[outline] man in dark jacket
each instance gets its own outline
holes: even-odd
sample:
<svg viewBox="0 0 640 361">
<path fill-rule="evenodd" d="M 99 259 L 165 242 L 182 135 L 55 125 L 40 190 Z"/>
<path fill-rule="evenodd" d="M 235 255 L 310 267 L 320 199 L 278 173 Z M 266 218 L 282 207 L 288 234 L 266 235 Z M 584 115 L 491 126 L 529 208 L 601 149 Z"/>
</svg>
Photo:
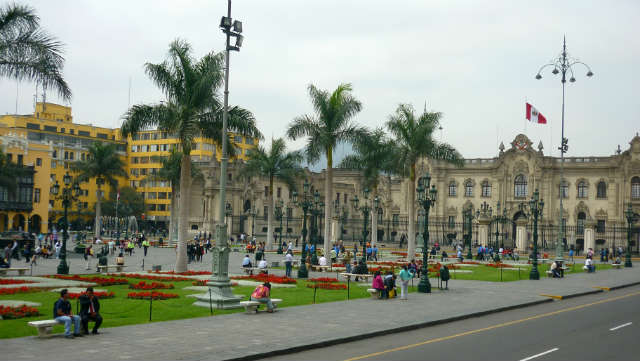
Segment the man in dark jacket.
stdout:
<svg viewBox="0 0 640 361">
<path fill-rule="evenodd" d="M 79 297 L 79 302 L 81 307 L 80 312 L 80 316 L 82 320 L 82 329 L 85 334 L 88 334 L 88 322 L 91 321 L 95 322 L 92 332 L 92 334 L 99 334 L 98 330 L 103 320 L 99 313 L 100 305 L 98 298 L 94 295 L 92 287 L 88 287 L 85 294 Z"/>
</svg>

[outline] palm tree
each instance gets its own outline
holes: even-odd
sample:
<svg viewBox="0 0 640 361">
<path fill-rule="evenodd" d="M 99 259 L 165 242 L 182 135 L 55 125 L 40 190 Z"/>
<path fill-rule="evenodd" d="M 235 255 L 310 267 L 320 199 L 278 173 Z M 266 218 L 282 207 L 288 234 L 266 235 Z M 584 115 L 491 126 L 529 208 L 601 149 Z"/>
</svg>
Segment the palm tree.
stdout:
<svg viewBox="0 0 640 361">
<path fill-rule="evenodd" d="M 394 143 L 388 139 L 383 129 L 378 128 L 369 134 L 354 142 L 353 146 L 355 153 L 347 156 L 342 160 L 338 166 L 340 168 L 357 169 L 363 171 L 363 186 L 371 189 L 373 199 L 378 195 L 378 190 L 380 175 L 385 174 L 389 175 L 396 172 L 397 164 L 397 151 L 394 146 Z M 377 243 L 377 214 L 375 210 L 372 210 L 371 217 L 371 244 Z"/>
<path fill-rule="evenodd" d="M 12 162 L 11 161 L 4 152 L 0 148 L 0 187 L 6 188 L 9 194 L 15 193 L 17 186 L 17 181 L 19 177 L 27 176 L 32 173 L 29 169 L 25 167 Z"/>
<path fill-rule="evenodd" d="M 102 184 L 107 184 L 113 189 L 117 189 L 118 183 L 116 179 L 118 177 L 127 178 L 124 161 L 120 157 L 115 144 L 111 143 L 94 142 L 88 149 L 88 157 L 83 161 L 79 161 L 73 164 L 73 169 L 79 173 L 78 179 L 83 182 L 87 182 L 95 178 L 97 187 L 96 196 L 97 196 L 95 218 L 95 237 L 99 237 L 101 232 L 101 224 L 100 220 L 101 216 L 102 188 Z"/>
<path fill-rule="evenodd" d="M 327 165 L 325 183 L 325 203 L 324 240 L 324 252 L 328 255 L 331 237 L 330 233 L 332 204 L 331 202 L 333 190 L 333 151 L 338 143 L 345 142 L 353 142 L 367 133 L 365 129 L 359 126 L 352 124 L 351 120 L 362 108 L 361 103 L 351 95 L 352 88 L 350 84 L 340 84 L 331 94 L 327 91 L 318 89 L 312 84 L 307 87 L 316 114 L 296 117 L 290 125 L 287 131 L 287 136 L 293 140 L 303 137 L 309 137 L 305 150 L 305 155 L 309 163 L 316 163 L 323 154 L 327 159 Z"/>
<path fill-rule="evenodd" d="M 177 255 L 175 270 L 182 273 L 187 270 L 187 258 L 186 251 L 188 216 L 189 191 L 191 184 L 191 160 L 190 155 L 198 137 L 210 138 L 222 145 L 223 136 L 229 137 L 229 133 L 223 135 L 222 126 L 223 107 L 216 92 L 223 83 L 223 53 L 209 53 L 199 60 L 193 59 L 191 45 L 179 39 L 169 44 L 168 59 L 159 64 L 145 63 L 145 70 L 148 76 L 165 94 L 166 100 L 159 104 L 147 105 L 133 105 L 124 116 L 124 121 L 121 129 L 123 136 L 132 136 L 145 129 L 155 127 L 178 137 L 182 155 L 180 180 L 179 223 Z M 229 108 L 228 129 L 232 132 L 253 137 L 262 137 L 255 125 L 255 120 L 249 111 L 236 106 Z"/>
<path fill-rule="evenodd" d="M 178 151 L 174 148 L 172 148 L 168 157 L 162 157 L 156 156 L 152 157 L 153 162 L 160 162 L 162 165 L 157 174 L 151 174 L 144 179 L 153 181 L 158 180 L 166 181 L 170 182 L 172 198 L 171 201 L 170 220 L 169 231 L 169 239 L 174 241 L 178 229 L 176 220 L 178 212 L 178 196 L 180 180 L 182 156 L 182 152 Z M 191 179 L 203 178 L 203 175 L 200 169 L 196 166 L 192 164 L 191 171 Z"/>
<path fill-rule="evenodd" d="M 273 242 L 273 205 L 274 201 L 273 194 L 273 185 L 275 180 L 281 181 L 287 184 L 291 190 L 294 188 L 295 180 L 303 175 L 303 170 L 300 164 L 304 158 L 301 152 L 297 151 L 291 152 L 287 152 L 285 142 L 283 138 L 272 140 L 271 148 L 267 150 L 261 146 L 251 150 L 248 155 L 248 160 L 245 164 L 242 170 L 242 174 L 246 176 L 266 176 L 269 180 L 268 201 L 268 224 L 267 249 L 271 249 Z"/>
<path fill-rule="evenodd" d="M 399 151 L 396 155 L 397 163 L 403 167 L 405 177 L 408 170 L 408 216 L 409 220 L 408 233 L 408 257 L 411 258 L 415 252 L 415 238 L 416 234 L 415 223 L 415 200 L 416 178 L 416 165 L 419 159 L 424 158 L 443 161 L 462 167 L 465 162 L 458 151 L 451 145 L 439 142 L 434 139 L 433 133 L 439 126 L 442 113 L 425 111 L 417 117 L 414 108 L 409 104 L 400 104 L 396 110 L 395 114 L 391 115 L 386 125 L 390 132 L 395 137 L 394 141 Z"/>
<path fill-rule="evenodd" d="M 33 9 L 25 5 L 7 4 L 0 9 L 0 75 L 20 81 L 24 79 L 32 80 L 42 84 L 43 88 L 54 88 L 63 99 L 70 100 L 72 93 L 62 75 L 64 60 L 61 43 L 41 29 L 39 24 L 40 20 Z"/>
</svg>

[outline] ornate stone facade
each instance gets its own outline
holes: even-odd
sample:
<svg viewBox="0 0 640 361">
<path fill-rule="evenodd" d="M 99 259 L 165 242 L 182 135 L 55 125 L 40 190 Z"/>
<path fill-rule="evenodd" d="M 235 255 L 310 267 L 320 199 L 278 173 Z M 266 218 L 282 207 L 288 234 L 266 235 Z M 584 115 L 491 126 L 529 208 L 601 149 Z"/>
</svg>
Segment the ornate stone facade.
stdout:
<svg viewBox="0 0 640 361">
<path fill-rule="evenodd" d="M 497 213 L 498 201 L 507 221 L 498 225 L 500 242 L 509 247 L 516 246 L 516 223 L 521 218 L 523 243 L 531 240 L 531 222 L 520 208 L 520 204 L 529 200 L 537 188 L 545 204 L 541 225 L 541 242 L 556 242 L 555 231 L 559 222 L 559 199 L 561 192 L 565 194 L 563 201 L 563 218 L 566 225 L 566 242 L 580 249 L 594 241 L 585 238 L 584 228 L 594 230 L 595 248 L 626 244 L 624 209 L 630 201 L 636 212 L 640 212 L 640 136 L 636 135 L 631 141 L 628 149 L 609 156 L 565 157 L 563 181 L 559 177 L 560 158 L 544 155 L 542 142 L 534 150 L 532 141 L 524 134 L 519 134 L 511 143 L 507 150 L 501 143 L 497 157 L 480 159 L 466 159 L 464 167 L 459 168 L 442 162 L 421 162 L 418 167 L 418 174 L 430 173 L 438 191 L 437 201 L 430 214 L 431 240 L 461 239 L 462 209 L 471 208 L 475 213 L 485 201 Z M 228 199 L 233 208 L 232 229 L 234 234 L 243 231 L 249 234 L 254 233 L 260 238 L 266 234 L 266 179 L 242 179 L 236 176 L 241 163 L 230 167 Z M 374 222 L 378 241 L 397 241 L 406 231 L 408 208 L 411 204 L 418 207 L 417 202 L 409 200 L 407 196 L 408 180 L 395 177 L 382 177 L 377 194 L 380 199 L 379 215 Z M 356 193 L 362 199 L 361 177 L 357 171 L 338 169 L 334 171 L 334 200 L 338 200 L 338 210 L 348 212 L 347 221 L 343 222 L 334 217 L 334 239 L 360 240 L 362 229 L 362 214 L 354 212 L 350 201 Z M 190 220 L 193 232 L 212 231 L 218 208 L 218 184 L 219 168 L 214 164 L 204 166 L 206 178 L 194 184 L 192 191 L 192 208 Z M 286 185 L 275 183 L 274 198 L 279 199 L 292 208 L 288 228 L 283 219 L 283 235 L 296 236 L 300 234 L 302 210 L 291 205 L 290 191 Z M 314 190 L 324 191 L 324 172 L 315 173 L 307 170 L 306 174 Z M 474 242 L 487 237 L 474 226 Z M 250 211 L 253 207 L 258 211 L 254 225 Z M 489 234 L 495 233 L 495 222 L 490 225 Z M 301 179 L 297 188 L 300 193 L 303 185 Z M 345 231 L 339 236 L 341 227 Z"/>
</svg>

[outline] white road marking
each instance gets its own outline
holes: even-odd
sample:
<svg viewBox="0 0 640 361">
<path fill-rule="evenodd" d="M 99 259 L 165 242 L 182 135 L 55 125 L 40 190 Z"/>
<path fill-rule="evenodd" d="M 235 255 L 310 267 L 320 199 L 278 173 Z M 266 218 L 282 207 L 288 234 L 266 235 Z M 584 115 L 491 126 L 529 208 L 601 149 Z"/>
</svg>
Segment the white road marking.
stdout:
<svg viewBox="0 0 640 361">
<path fill-rule="evenodd" d="M 632 322 L 629 322 L 612 328 L 609 330 L 612 331 L 628 326 L 632 324 Z"/>
<path fill-rule="evenodd" d="M 526 361 L 542 356 L 558 350 L 560 348 L 555 348 L 548 350 L 544 352 L 532 356 L 519 360 L 522 361 Z"/>
</svg>

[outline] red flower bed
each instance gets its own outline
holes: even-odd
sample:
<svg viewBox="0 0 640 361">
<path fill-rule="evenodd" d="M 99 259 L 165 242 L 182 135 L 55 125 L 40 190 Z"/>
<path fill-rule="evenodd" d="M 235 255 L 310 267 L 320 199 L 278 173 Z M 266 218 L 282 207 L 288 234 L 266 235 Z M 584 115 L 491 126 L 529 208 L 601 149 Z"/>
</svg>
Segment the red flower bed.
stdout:
<svg viewBox="0 0 640 361">
<path fill-rule="evenodd" d="M 327 283 L 310 283 L 306 285 L 309 288 L 317 288 L 329 290 L 343 290 L 347 289 L 347 286 L 343 284 Z"/>
<path fill-rule="evenodd" d="M 407 256 L 407 252 L 392 251 L 391 253 L 390 251 L 391 254 L 396 255 L 402 256 L 406 257 Z"/>
<path fill-rule="evenodd" d="M 99 291 L 94 293 L 95 296 L 101 299 L 114 298 L 115 296 L 114 292 L 110 291 L 111 292 L 105 292 Z M 85 292 L 77 293 L 73 293 L 69 292 L 68 295 L 70 299 L 76 299 L 85 294 L 86 294 L 86 290 Z"/>
<path fill-rule="evenodd" d="M 382 273 L 390 272 L 394 272 L 394 268 L 392 267 L 368 267 L 368 269 L 369 273 L 373 273 L 379 271 Z"/>
<path fill-rule="evenodd" d="M 16 319 L 20 318 L 36 316 L 40 315 L 39 311 L 36 308 L 23 305 L 23 306 L 18 307 L 4 306 L 0 305 L 0 316 L 4 319 Z"/>
<path fill-rule="evenodd" d="M 160 276 L 141 274 L 129 274 L 122 273 L 118 274 L 108 274 L 111 276 L 116 276 L 137 279 L 142 279 L 160 281 L 189 281 L 193 280 L 190 278 L 175 276 Z"/>
<path fill-rule="evenodd" d="M 336 278 L 322 277 L 318 277 L 320 278 L 312 278 L 308 280 L 309 282 L 324 283 L 336 283 L 340 281 Z"/>
<path fill-rule="evenodd" d="M 144 290 L 161 289 L 171 289 L 175 288 L 173 284 L 166 284 L 158 282 L 147 283 L 144 281 L 142 281 L 136 284 L 129 284 L 129 288 L 134 289 Z"/>
<path fill-rule="evenodd" d="M 21 284 L 26 284 L 35 283 L 32 281 L 22 280 L 10 279 L 0 279 L 0 285 L 4 285 Z"/>
<path fill-rule="evenodd" d="M 112 278 L 114 277 L 107 278 L 92 276 L 67 275 L 66 275 L 52 275 L 47 277 L 68 280 L 96 283 L 102 286 L 106 286 L 123 284 L 127 284 L 129 280 L 122 278 Z"/>
<path fill-rule="evenodd" d="M 345 264 L 341 263 L 334 263 L 333 262 L 332 267 L 345 267 Z"/>
<path fill-rule="evenodd" d="M 128 293 L 127 298 L 134 299 L 144 299 L 149 300 L 147 299 L 160 300 L 164 300 L 172 298 L 178 298 L 179 296 L 178 294 L 174 294 L 158 292 L 152 291 L 154 292 L 136 292 Z"/>
<path fill-rule="evenodd" d="M 46 288 L 35 287 L 31 287 L 21 286 L 23 287 L 11 288 L 0 288 L 0 295 L 11 295 L 21 293 L 30 293 L 44 291 L 48 289 Z"/>
<path fill-rule="evenodd" d="M 481 265 L 482 263 L 474 261 L 466 261 L 462 262 L 458 262 L 458 263 L 465 264 L 470 264 Z"/>
<path fill-rule="evenodd" d="M 156 272 L 149 271 L 149 273 L 160 274 L 182 275 L 186 276 L 205 275 L 210 275 L 213 273 L 209 271 L 195 271 L 189 270 L 184 272 L 176 273 L 173 271 L 154 271 Z"/>
<path fill-rule="evenodd" d="M 490 263 L 485 265 L 488 267 L 497 268 L 513 268 L 512 266 L 507 264 L 501 263 Z"/>
<path fill-rule="evenodd" d="M 296 284 L 297 282 L 296 280 L 285 276 L 280 277 L 280 276 L 260 274 L 256 274 L 258 275 L 238 276 L 231 277 L 231 279 L 242 279 L 253 280 L 261 282 L 266 282 L 282 284 Z"/>
</svg>

